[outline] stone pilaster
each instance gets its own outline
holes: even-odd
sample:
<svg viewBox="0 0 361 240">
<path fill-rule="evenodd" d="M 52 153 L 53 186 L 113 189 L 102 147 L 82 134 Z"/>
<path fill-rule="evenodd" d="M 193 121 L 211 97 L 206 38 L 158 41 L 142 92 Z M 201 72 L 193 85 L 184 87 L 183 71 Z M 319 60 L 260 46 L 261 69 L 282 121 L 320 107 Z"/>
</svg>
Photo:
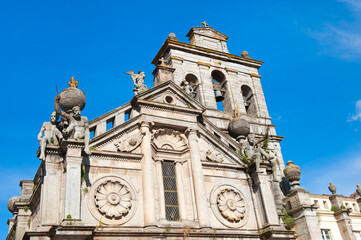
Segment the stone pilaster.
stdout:
<svg viewBox="0 0 361 240">
<path fill-rule="evenodd" d="M 60 148 L 53 146 L 48 146 L 46 149 L 46 158 L 44 162 L 44 172 L 42 188 L 42 196 L 40 201 L 41 207 L 41 219 L 42 225 L 51 225 L 58 224 L 64 218 L 61 216 L 59 216 L 59 212 L 61 212 L 59 208 L 60 192 L 62 188 L 61 183 L 61 176 L 63 172 L 61 165 L 62 157 L 60 154 Z M 54 211 L 47 211 L 47 209 L 51 209 Z"/>
<path fill-rule="evenodd" d="M 180 162 L 175 162 L 176 181 L 177 186 L 178 200 L 179 209 L 180 217 L 182 220 L 186 220 L 187 219 L 186 212 L 186 205 L 185 200 L 183 183 L 182 170 L 182 163 Z"/>
<path fill-rule="evenodd" d="M 188 139 L 190 151 L 190 156 L 194 186 L 195 197 L 197 209 L 199 223 L 200 227 L 210 227 L 209 216 L 209 212 L 207 200 L 207 196 L 205 191 L 205 187 L 203 171 L 201 162 L 199 149 L 198 144 L 198 136 L 196 130 L 188 130 Z"/>
<path fill-rule="evenodd" d="M 196 64 L 198 64 L 200 75 L 200 80 L 201 84 L 200 93 L 202 94 L 201 99 L 202 104 L 207 108 L 212 109 L 217 109 L 217 107 L 214 94 L 213 86 L 211 77 L 210 68 L 211 64 L 199 62 Z"/>
<path fill-rule="evenodd" d="M 25 203 L 21 202 L 20 202 L 15 205 L 17 205 L 18 213 L 16 219 L 16 226 L 15 239 L 23 239 L 23 237 L 25 233 L 29 228 L 28 225 L 28 221 L 30 217 L 31 213 L 30 209 L 28 209 L 28 207 Z"/>
<path fill-rule="evenodd" d="M 143 153 L 142 166 L 142 173 L 143 195 L 143 200 L 144 222 L 145 226 L 155 225 L 156 220 L 155 209 L 155 191 L 154 184 L 155 182 L 154 177 L 155 175 L 154 162 L 152 158 L 151 143 L 150 123 L 146 122 L 142 122 L 141 127 L 141 131 L 144 135 L 141 145 L 141 152 Z"/>
<path fill-rule="evenodd" d="M 173 68 L 167 65 L 157 65 L 155 69 L 152 73 L 154 76 L 154 87 L 158 86 L 160 84 L 168 81 L 171 80 L 173 81 L 173 73 L 175 70 L 175 68 Z"/>
<path fill-rule="evenodd" d="M 356 240 L 356 238 L 353 233 L 352 228 L 351 219 L 349 215 L 349 210 L 340 208 L 343 206 L 342 197 L 343 196 L 337 195 L 333 195 L 329 197 L 332 206 L 334 206 L 339 209 L 338 210 L 334 212 L 334 215 L 338 225 L 339 230 L 343 240 Z"/>
<path fill-rule="evenodd" d="M 322 239 L 321 235 L 321 231 L 318 222 L 317 211 L 317 207 L 313 206 L 313 205 L 309 197 L 309 193 L 305 189 L 301 187 L 297 187 L 292 189 L 289 194 L 282 200 L 286 203 L 287 213 L 292 216 L 295 220 L 295 222 L 298 234 L 300 240 L 317 240 Z"/>
<path fill-rule="evenodd" d="M 272 191 L 271 180 L 267 174 L 266 173 L 266 169 L 261 167 L 259 172 L 254 172 L 253 178 L 256 186 L 258 187 L 263 206 L 265 218 L 265 223 L 269 225 L 279 225 L 279 219 Z"/>
<path fill-rule="evenodd" d="M 65 220 L 70 215 L 72 219 L 80 220 L 81 218 L 81 166 L 83 158 L 82 155 L 82 150 L 84 147 L 84 142 L 80 141 L 63 141 L 61 145 L 63 149 L 66 153 L 64 161 L 65 175 L 65 194 L 64 217 Z"/>
<path fill-rule="evenodd" d="M 164 189 L 163 178 L 162 165 L 162 161 L 161 159 L 157 159 L 155 160 L 156 168 L 156 173 L 158 185 L 159 204 L 159 218 L 160 220 L 164 220 L 165 218 L 165 204 Z"/>
</svg>

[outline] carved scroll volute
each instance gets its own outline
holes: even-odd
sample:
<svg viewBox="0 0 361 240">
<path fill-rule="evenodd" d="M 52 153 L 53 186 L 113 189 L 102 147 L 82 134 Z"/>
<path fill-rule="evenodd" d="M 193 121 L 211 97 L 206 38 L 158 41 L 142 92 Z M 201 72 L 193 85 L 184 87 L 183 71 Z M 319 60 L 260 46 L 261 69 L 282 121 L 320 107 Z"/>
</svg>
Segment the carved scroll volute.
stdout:
<svg viewBox="0 0 361 240">
<path fill-rule="evenodd" d="M 114 142 L 114 145 L 117 147 L 118 151 L 125 152 L 130 152 L 134 150 L 140 145 L 145 134 L 139 131 L 137 134 L 132 135 L 119 139 Z"/>
</svg>

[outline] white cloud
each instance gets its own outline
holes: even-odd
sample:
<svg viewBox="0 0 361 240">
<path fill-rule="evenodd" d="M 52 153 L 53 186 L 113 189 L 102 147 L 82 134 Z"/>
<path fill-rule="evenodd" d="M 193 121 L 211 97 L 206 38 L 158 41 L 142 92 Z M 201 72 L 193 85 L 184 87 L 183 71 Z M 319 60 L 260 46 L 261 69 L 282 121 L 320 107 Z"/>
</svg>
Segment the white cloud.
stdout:
<svg viewBox="0 0 361 240">
<path fill-rule="evenodd" d="M 355 108 L 355 112 L 348 120 L 349 122 L 354 121 L 361 121 L 361 99 L 357 101 L 356 100 Z"/>
<path fill-rule="evenodd" d="M 342 2 L 347 4 L 349 8 L 353 11 L 361 11 L 361 1 L 359 0 L 338 0 L 338 2 Z"/>
<path fill-rule="evenodd" d="M 350 11 L 354 13 L 353 15 L 353 21 L 346 22 L 341 18 L 337 23 L 333 24 L 326 22 L 324 24 L 321 28 L 317 29 L 309 29 L 306 31 L 310 37 L 316 40 L 319 44 L 321 48 L 320 54 L 325 54 L 333 56 L 339 58 L 348 60 L 361 59 L 361 28 L 359 27 L 361 24 L 361 19 L 360 15 L 361 9 L 361 0 L 338 0 L 338 2 L 344 3 Z"/>
</svg>

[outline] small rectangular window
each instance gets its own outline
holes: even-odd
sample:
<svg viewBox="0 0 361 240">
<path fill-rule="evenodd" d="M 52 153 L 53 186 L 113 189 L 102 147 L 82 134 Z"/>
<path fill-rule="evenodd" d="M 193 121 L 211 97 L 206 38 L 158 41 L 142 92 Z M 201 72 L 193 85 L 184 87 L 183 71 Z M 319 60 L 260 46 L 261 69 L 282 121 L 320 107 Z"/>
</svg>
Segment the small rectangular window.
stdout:
<svg viewBox="0 0 361 240">
<path fill-rule="evenodd" d="M 166 219 L 170 221 L 177 221 L 180 219 L 179 214 L 178 195 L 177 191 L 175 167 L 174 163 L 170 161 L 164 161 L 162 165 L 163 179 L 164 190 L 165 202 L 165 207 Z"/>
<path fill-rule="evenodd" d="M 322 240 L 332 240 L 330 230 L 326 229 L 323 229 L 321 230 Z"/>
</svg>

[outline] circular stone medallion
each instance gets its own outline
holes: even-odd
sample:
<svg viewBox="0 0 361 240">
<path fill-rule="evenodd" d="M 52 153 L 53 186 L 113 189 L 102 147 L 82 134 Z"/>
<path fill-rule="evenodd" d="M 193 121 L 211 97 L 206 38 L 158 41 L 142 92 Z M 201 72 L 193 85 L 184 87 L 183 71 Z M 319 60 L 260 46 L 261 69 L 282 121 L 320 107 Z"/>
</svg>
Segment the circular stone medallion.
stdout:
<svg viewBox="0 0 361 240">
<path fill-rule="evenodd" d="M 242 226 L 247 222 L 248 218 L 248 207 L 245 199 L 241 192 L 236 188 L 230 185 L 225 184 L 217 186 L 213 189 L 210 197 L 211 205 L 212 210 L 216 217 L 220 222 L 226 226 L 234 228 L 238 228 Z"/>
<path fill-rule="evenodd" d="M 128 182 L 123 179 L 116 176 L 106 176 L 97 179 L 92 186 L 87 197 L 87 204 L 90 211 L 93 216 L 99 221 L 105 224 L 116 225 L 123 224 L 132 218 L 135 212 L 136 208 L 136 197 L 135 192 Z"/>
</svg>

